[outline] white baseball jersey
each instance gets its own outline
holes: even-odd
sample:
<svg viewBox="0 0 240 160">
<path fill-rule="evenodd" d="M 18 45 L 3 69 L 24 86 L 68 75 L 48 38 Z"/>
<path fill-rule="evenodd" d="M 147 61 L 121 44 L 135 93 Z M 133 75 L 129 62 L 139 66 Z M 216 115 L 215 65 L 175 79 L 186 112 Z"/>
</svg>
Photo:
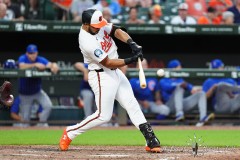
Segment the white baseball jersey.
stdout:
<svg viewBox="0 0 240 160">
<path fill-rule="evenodd" d="M 179 15 L 174 17 L 173 17 L 171 21 L 171 24 L 178 25 L 182 24 L 182 25 L 186 24 L 193 25 L 198 23 L 196 21 L 193 17 L 187 16 L 185 21 L 183 21 L 183 20 Z"/>
<path fill-rule="evenodd" d="M 116 59 L 118 58 L 117 47 L 111 36 L 108 35 L 111 33 L 112 27 L 112 23 L 108 23 L 106 26 L 102 27 L 96 35 L 93 35 L 87 32 L 81 27 L 79 35 L 79 47 L 84 57 L 84 63 L 86 63 L 88 64 L 88 68 L 89 70 L 93 70 L 103 68 L 103 66 L 98 62 L 100 62 L 107 56 L 111 59 Z"/>
</svg>

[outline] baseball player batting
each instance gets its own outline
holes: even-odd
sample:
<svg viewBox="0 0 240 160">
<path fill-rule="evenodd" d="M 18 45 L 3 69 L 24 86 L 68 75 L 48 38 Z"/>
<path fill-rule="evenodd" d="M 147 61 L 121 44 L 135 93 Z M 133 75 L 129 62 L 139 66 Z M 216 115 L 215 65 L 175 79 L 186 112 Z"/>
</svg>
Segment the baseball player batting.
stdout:
<svg viewBox="0 0 240 160">
<path fill-rule="evenodd" d="M 88 77 L 88 81 L 95 95 L 95 102 L 97 106 L 97 111 L 76 125 L 66 127 L 60 140 L 60 145 L 59 143 L 60 150 L 64 151 L 68 150 L 70 144 L 73 139 L 92 128 L 108 122 L 112 116 L 114 102 L 115 98 L 127 112 L 132 122 L 142 133 L 146 140 L 146 151 L 153 152 L 160 152 L 160 142 L 155 135 L 150 125 L 146 120 L 134 95 L 130 83 L 126 77 L 118 68 L 138 61 L 139 58 L 143 59 L 142 47 L 136 44 L 126 32 L 122 28 L 107 22 L 103 17 L 100 11 L 93 9 L 87 9 L 82 14 L 82 22 L 83 24 L 80 30 L 79 37 L 79 46 L 84 58 L 84 63 L 88 64 L 89 73 Z M 118 59 L 117 47 L 112 37 L 115 37 L 125 43 L 129 44 L 133 54 L 132 57 L 124 59 Z"/>
</svg>

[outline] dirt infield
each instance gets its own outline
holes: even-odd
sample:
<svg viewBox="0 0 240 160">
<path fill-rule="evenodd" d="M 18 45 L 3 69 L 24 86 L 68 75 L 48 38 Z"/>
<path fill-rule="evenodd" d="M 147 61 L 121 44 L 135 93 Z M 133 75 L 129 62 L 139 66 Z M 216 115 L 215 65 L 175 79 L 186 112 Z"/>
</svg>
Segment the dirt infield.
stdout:
<svg viewBox="0 0 240 160">
<path fill-rule="evenodd" d="M 177 160 L 175 159 L 184 160 L 240 160 L 240 148 L 235 148 L 231 147 L 227 148 L 207 147 L 199 147 L 198 154 L 195 158 L 193 155 L 191 147 L 162 147 L 163 152 L 159 154 L 160 153 L 149 153 L 145 152 L 143 146 L 70 146 L 69 150 L 64 152 L 58 150 L 58 145 L 23 145 L 19 146 L 15 145 L 2 145 L 0 148 L 0 160 L 33 160 L 37 159 L 52 160 L 62 160 L 64 159 L 69 160 L 73 159 L 82 160 L 95 160 L 99 159 L 104 160 L 112 160 L 116 159 L 129 160 Z M 207 127 L 207 126 L 201 129 L 228 129 L 226 130 L 235 129 L 240 129 L 239 127 Z M 190 127 L 159 127 L 159 129 L 193 129 Z M 132 129 L 132 127 L 120 127 L 116 128 L 108 128 L 111 129 L 121 129 L 119 130 L 128 129 Z M 59 129 L 59 127 L 55 127 L 47 129 Z M 15 129 L 17 128 L 10 127 L 7 129 Z M 158 129 L 158 126 L 153 128 Z M 32 129 L 38 129 L 37 127 Z"/>
<path fill-rule="evenodd" d="M 163 147 L 163 153 L 148 153 L 144 151 L 142 145 L 141 147 L 137 146 L 72 146 L 68 151 L 62 152 L 58 150 L 58 146 L 40 145 L 36 145 L 32 146 L 0 146 L 0 160 L 32 160 L 36 159 L 53 160 L 57 159 L 61 160 L 64 159 L 69 160 L 73 159 L 84 160 L 91 160 L 104 159 L 108 160 L 113 159 L 139 160 L 173 160 L 177 159 L 184 160 L 198 160 L 202 159 L 207 160 L 240 160 L 240 149 L 234 148 L 208 148 L 200 149 L 198 154 L 195 158 L 192 154 L 191 148 L 169 147 Z"/>
</svg>

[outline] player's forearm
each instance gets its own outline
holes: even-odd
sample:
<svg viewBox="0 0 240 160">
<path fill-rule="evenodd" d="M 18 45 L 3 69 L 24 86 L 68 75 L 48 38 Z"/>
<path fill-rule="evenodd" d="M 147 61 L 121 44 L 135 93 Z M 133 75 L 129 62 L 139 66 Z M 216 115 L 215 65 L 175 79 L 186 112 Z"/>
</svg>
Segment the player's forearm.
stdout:
<svg viewBox="0 0 240 160">
<path fill-rule="evenodd" d="M 17 114 L 15 113 L 11 113 L 11 117 L 12 119 L 17 121 L 21 121 L 21 117 Z"/>
<path fill-rule="evenodd" d="M 206 93 L 206 97 L 209 98 L 213 95 L 214 91 L 214 88 L 213 87 L 209 89 Z"/>
<path fill-rule="evenodd" d="M 75 69 L 82 72 L 86 72 L 88 70 L 84 67 L 83 63 L 79 62 L 78 62 L 74 64 Z"/>
<path fill-rule="evenodd" d="M 124 31 L 120 29 L 117 29 L 115 32 L 114 36 L 123 42 L 127 43 L 127 40 L 131 38 L 128 34 L 129 33 L 127 33 Z"/>
<path fill-rule="evenodd" d="M 35 67 L 35 64 L 34 63 L 30 64 L 24 64 L 26 63 L 23 64 L 22 62 L 20 65 L 19 63 L 19 68 L 22 69 L 27 69 Z"/>
<path fill-rule="evenodd" d="M 52 70 L 50 71 L 56 74 L 58 72 L 59 68 L 57 64 L 58 63 L 52 62 L 51 62 L 47 64 L 47 68 L 50 68 Z"/>
<path fill-rule="evenodd" d="M 106 58 L 108 59 L 105 59 L 101 62 L 100 63 L 104 66 L 108 68 L 117 68 L 122 67 L 126 65 L 124 59 L 112 59 Z"/>
</svg>

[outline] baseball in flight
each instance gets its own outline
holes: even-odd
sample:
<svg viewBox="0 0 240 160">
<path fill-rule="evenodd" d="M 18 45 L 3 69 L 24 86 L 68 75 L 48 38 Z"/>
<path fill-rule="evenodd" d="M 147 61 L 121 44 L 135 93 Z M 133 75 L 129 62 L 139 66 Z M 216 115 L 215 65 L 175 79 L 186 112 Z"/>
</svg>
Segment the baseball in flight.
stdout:
<svg viewBox="0 0 240 160">
<path fill-rule="evenodd" d="M 163 69 L 159 69 L 157 72 L 157 75 L 160 77 L 164 76 L 165 72 Z"/>
</svg>

